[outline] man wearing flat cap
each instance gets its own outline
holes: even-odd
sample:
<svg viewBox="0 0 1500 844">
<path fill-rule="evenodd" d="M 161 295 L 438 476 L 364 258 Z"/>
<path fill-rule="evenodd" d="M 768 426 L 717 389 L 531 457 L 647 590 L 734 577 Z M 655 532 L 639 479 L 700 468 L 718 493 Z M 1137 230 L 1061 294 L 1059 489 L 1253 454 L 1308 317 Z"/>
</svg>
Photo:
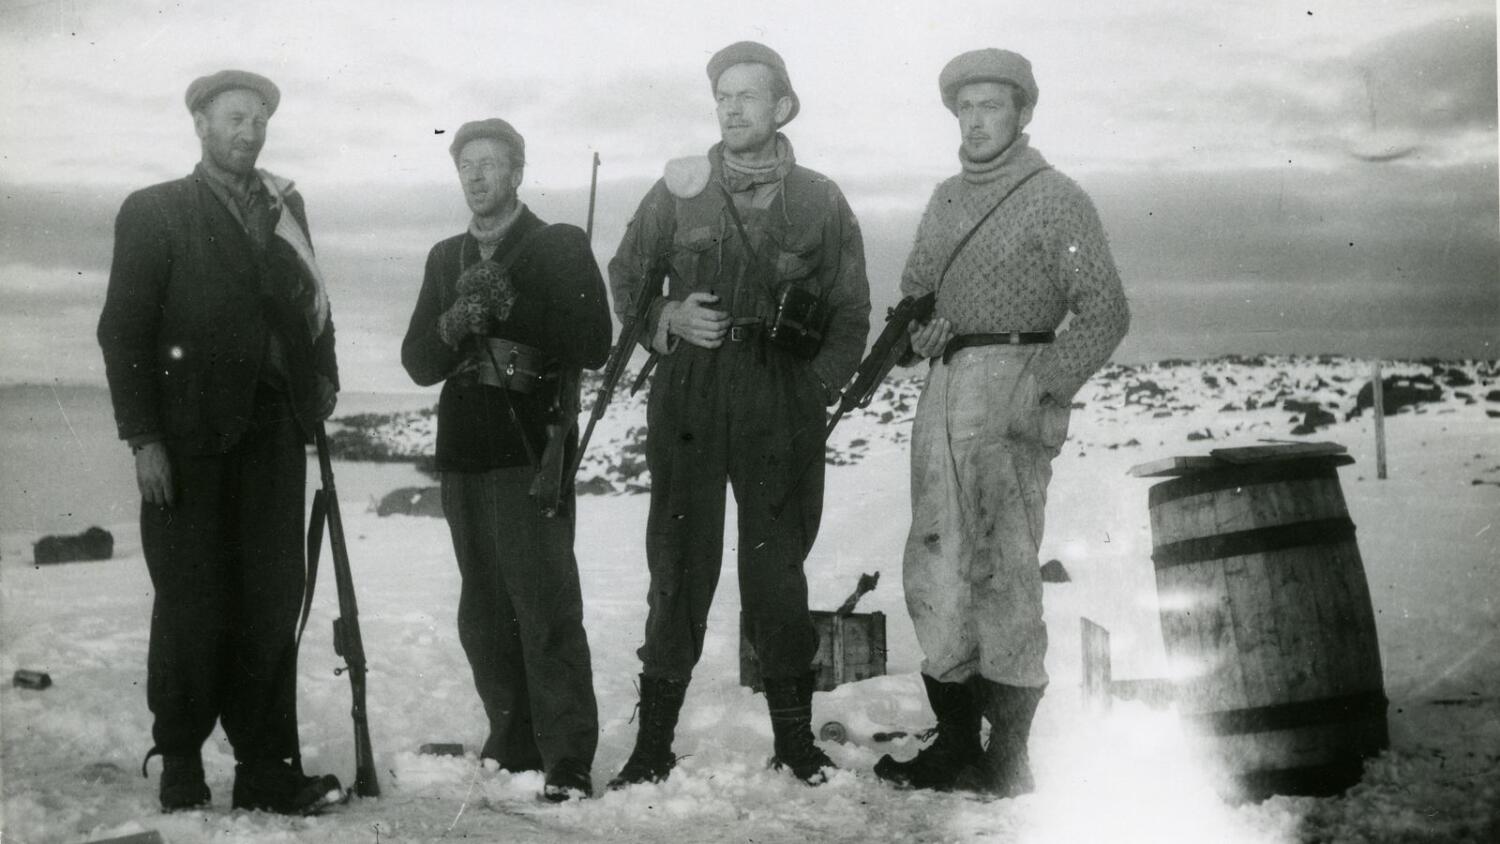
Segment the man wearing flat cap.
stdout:
<svg viewBox="0 0 1500 844">
<path fill-rule="evenodd" d="M 642 337 L 660 361 L 649 396 L 647 453 L 652 482 L 646 544 L 651 583 L 641 660 L 639 730 L 633 752 L 611 786 L 663 780 L 674 766 L 673 733 L 692 672 L 702 652 L 708 614 L 721 570 L 727 482 L 738 506 L 738 576 L 746 634 L 759 660 L 774 735 L 775 763 L 812 785 L 823 781 L 831 760 L 815 745 L 810 726 L 817 635 L 809 615 L 804 562 L 819 529 L 823 490 L 822 432 L 826 403 L 834 400 L 861 360 L 868 330 L 868 292 L 860 227 L 832 180 L 798 165 L 782 128 L 797 115 L 800 106 L 781 56 L 758 42 L 739 42 L 716 53 L 706 67 L 722 138 L 705 156 L 672 161 L 641 203 L 609 267 L 616 312 L 630 320 L 643 296 L 650 301 Z"/>
<path fill-rule="evenodd" d="M 1038 556 L 1051 463 L 1065 440 L 1073 395 L 1110 356 L 1128 328 L 1128 307 L 1098 215 L 1079 185 L 1049 166 L 1025 135 L 1039 92 L 1028 60 L 1012 51 L 984 49 L 961 54 L 944 67 L 938 82 L 943 103 L 959 121 L 961 172 L 937 186 L 924 213 L 901 281 L 903 295 L 937 294 L 933 319 L 911 329 L 912 360 L 929 359 L 930 367 L 914 423 L 911 460 L 912 522 L 904 556 L 905 597 L 924 656 L 922 679 L 938 722 L 937 738 L 911 761 L 879 760 L 876 775 L 901 786 L 938 789 L 963 788 L 1010 797 L 1033 789 L 1027 753 L 1031 721 L 1048 680 L 1043 663 L 1046 646 Z M 980 745 L 981 717 L 991 725 L 987 745 Z"/>
<path fill-rule="evenodd" d="M 152 755 L 163 755 L 160 800 L 163 811 L 195 808 L 211 801 L 199 750 L 218 722 L 235 751 L 234 808 L 313 814 L 343 796 L 337 778 L 302 773 L 296 714 L 296 626 L 304 588 L 305 444 L 334 407 L 338 380 L 332 323 L 323 278 L 313 252 L 302 199 L 290 181 L 254 168 L 281 95 L 272 81 L 253 73 L 228 69 L 193 81 L 185 98 L 203 153 L 191 175 L 131 193 L 118 213 L 110 278 L 98 331 L 119 434 L 132 448 L 142 500 L 141 541 L 155 593 L 148 656 L 147 700 L 154 717 Z"/>
<path fill-rule="evenodd" d="M 507 771 L 544 771 L 544 797 L 555 802 L 592 795 L 591 768 L 598 737 L 597 714 L 576 558 L 571 490 L 559 508 L 530 494 L 545 454 L 575 449 L 579 369 L 602 366 L 611 345 L 611 327 L 604 284 L 585 232 L 574 225 L 546 224 L 517 199 L 525 164 L 524 138 L 505 120 L 489 119 L 463 124 L 448 149 L 472 217 L 468 231 L 437 243 L 428 254 L 424 278 L 402 347 L 402 363 L 417 385 L 443 384 L 439 405 L 436 456 L 443 505 L 461 577 L 457 627 L 489 725 L 480 758 Z"/>
</svg>

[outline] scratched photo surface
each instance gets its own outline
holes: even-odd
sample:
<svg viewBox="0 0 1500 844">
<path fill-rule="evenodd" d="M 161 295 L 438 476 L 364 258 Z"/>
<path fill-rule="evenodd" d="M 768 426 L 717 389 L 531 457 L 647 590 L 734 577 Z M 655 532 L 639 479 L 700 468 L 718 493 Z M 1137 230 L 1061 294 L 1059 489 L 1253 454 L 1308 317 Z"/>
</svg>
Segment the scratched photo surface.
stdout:
<svg viewBox="0 0 1500 844">
<path fill-rule="evenodd" d="M 1495 840 L 1500 831 L 1500 454 L 1500 210 L 1495 5 L 1481 0 L 1268 3 L 781 2 L 487 3 L 0 0 L 0 674 L 0 838 L 21 842 L 138 841 L 1091 841 Z M 823 647 L 849 674 L 814 696 L 812 728 L 839 771 L 815 789 L 774 768 L 765 697 L 742 684 L 735 519 L 727 519 L 722 575 L 673 746 L 679 763 L 666 782 L 605 791 L 633 747 L 647 594 L 646 389 L 615 392 L 579 465 L 576 546 L 600 727 L 592 799 L 556 806 L 536 801 L 542 775 L 488 770 L 477 759 L 487 725 L 456 628 L 459 575 L 432 468 L 438 389 L 415 386 L 399 355 L 432 244 L 465 231 L 471 220 L 448 147 L 462 123 L 499 116 L 526 137 L 520 200 L 546 222 L 591 225 L 593 255 L 605 271 L 641 201 L 672 159 L 702 155 L 720 139 L 705 63 L 722 46 L 760 40 L 783 56 L 801 111 L 785 129 L 799 163 L 837 182 L 864 236 L 873 341 L 893 305 L 928 197 L 959 170 L 959 126 L 939 97 L 938 72 L 959 52 L 995 46 L 1026 55 L 1039 87 L 1029 142 L 1094 201 L 1130 305 L 1130 333 L 1075 397 L 1068 439 L 1054 461 L 1041 548 L 1049 683 L 1030 738 L 1036 792 L 1012 799 L 894 789 L 872 773 L 880 757 L 911 758 L 934 719 L 920 676 L 924 661 L 903 594 L 902 554 L 911 522 L 911 431 L 928 366 L 896 367 L 868 405 L 846 413 L 828 439 L 822 523 L 805 567 L 812 610 L 836 610 L 866 573 L 880 578 L 849 618 L 882 629 L 883 646 Z M 368 721 L 382 792 L 304 819 L 230 810 L 235 757 L 221 729 L 202 748 L 211 806 L 164 816 L 157 803 L 158 765 L 138 775 L 153 736 L 144 687 L 153 592 L 144 561 L 134 460 L 117 433 L 96 332 L 110 274 L 117 212 L 132 191 L 188 175 L 203 153 L 182 97 L 191 80 L 230 67 L 266 75 L 282 92 L 257 166 L 297 184 L 334 317 L 342 392 L 329 426 L 341 445 L 333 461 L 368 662 Z M 1342 795 L 1235 800 L 1223 786 L 1237 762 L 1198 727 L 1187 691 L 1206 668 L 1181 658 L 1181 579 L 1160 574 L 1170 514 L 1152 488 L 1202 463 L 1293 444 L 1319 459 L 1345 454 L 1325 491 L 1352 526 L 1337 579 L 1270 583 L 1242 610 L 1233 566 L 1201 585 L 1233 619 L 1242 664 L 1259 658 L 1253 634 L 1288 652 L 1328 620 L 1313 593 L 1368 594 L 1374 639 L 1340 638 L 1348 657 L 1308 667 L 1333 677 L 1375 657 L 1388 738 Z M 325 564 L 298 659 L 298 711 L 304 766 L 352 781 L 350 685 L 329 634 L 340 608 Z M 1245 633 L 1259 611 L 1308 625 Z M 596 400 L 597 374 L 584 373 L 582 423 Z M 430 743 L 462 744 L 460 756 L 421 752 Z M 308 498 L 321 481 L 309 450 Z"/>
</svg>

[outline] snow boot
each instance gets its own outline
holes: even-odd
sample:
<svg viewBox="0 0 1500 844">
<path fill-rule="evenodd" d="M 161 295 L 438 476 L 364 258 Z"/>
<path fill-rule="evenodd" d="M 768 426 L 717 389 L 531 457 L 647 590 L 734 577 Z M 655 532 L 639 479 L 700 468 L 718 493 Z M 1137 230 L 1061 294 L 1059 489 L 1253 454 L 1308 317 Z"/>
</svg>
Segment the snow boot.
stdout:
<svg viewBox="0 0 1500 844">
<path fill-rule="evenodd" d="M 232 802 L 233 809 L 259 810 L 288 815 L 313 815 L 332 805 L 343 802 L 348 796 L 334 775 L 306 776 L 299 768 L 283 760 L 273 759 L 237 763 Z"/>
<path fill-rule="evenodd" d="M 1033 792 L 1034 788 L 1027 747 L 1034 715 L 1046 687 L 1023 687 L 1006 685 L 976 677 L 971 680 L 983 696 L 984 714 L 991 724 L 990 736 L 979 764 L 967 768 L 959 778 L 958 787 L 1004 797 L 1013 797 Z"/>
<path fill-rule="evenodd" d="M 546 775 L 542 797 L 549 802 L 559 803 L 574 799 L 586 799 L 592 796 L 593 788 L 589 766 L 578 759 L 563 759 L 556 763 Z"/>
<path fill-rule="evenodd" d="M 204 771 L 200 757 L 196 754 L 191 756 L 183 755 L 162 755 L 163 767 L 159 785 L 159 796 L 162 812 L 167 813 L 205 807 L 211 802 L 211 792 L 206 783 Z"/>
<path fill-rule="evenodd" d="M 811 704 L 816 675 L 809 672 L 796 678 L 764 678 L 764 686 L 774 737 L 774 755 L 771 765 L 779 770 L 785 768 L 809 785 L 821 785 L 829 779 L 824 769 L 837 769 L 831 759 L 815 744 L 811 726 Z"/>
<path fill-rule="evenodd" d="M 937 736 L 933 742 L 920 750 L 914 758 L 905 762 L 897 761 L 890 755 L 883 756 L 874 766 L 876 777 L 899 787 L 921 789 L 946 790 L 953 788 L 963 770 L 976 764 L 981 760 L 984 750 L 980 740 L 980 709 L 973 687 L 967 682 L 942 682 L 922 673 L 929 702 L 937 718 Z"/>
<path fill-rule="evenodd" d="M 638 732 L 633 752 L 621 770 L 607 785 L 612 790 L 640 783 L 665 781 L 677 760 L 671 749 L 675 730 L 689 681 L 640 675 L 640 700 L 638 708 Z"/>
</svg>

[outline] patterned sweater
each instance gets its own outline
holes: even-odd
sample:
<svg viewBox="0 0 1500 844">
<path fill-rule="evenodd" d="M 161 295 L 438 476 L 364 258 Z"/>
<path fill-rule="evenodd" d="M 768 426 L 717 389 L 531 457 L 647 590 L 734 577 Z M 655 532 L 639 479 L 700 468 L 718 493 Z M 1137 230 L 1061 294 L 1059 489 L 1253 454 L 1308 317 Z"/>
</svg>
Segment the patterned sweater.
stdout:
<svg viewBox="0 0 1500 844">
<path fill-rule="evenodd" d="M 1100 221 L 1091 200 L 1073 180 L 1051 168 L 1022 134 L 985 173 L 965 172 L 945 180 L 935 190 L 924 213 L 902 277 L 902 295 L 919 295 L 938 289 L 935 315 L 950 320 L 957 334 L 1057 330 L 1069 312 L 1074 316 L 1055 341 L 1041 352 L 1039 390 L 1065 404 L 1112 353 L 1129 327 L 1129 308 Z M 943 279 L 938 278 L 958 242 L 1007 192 L 1033 172 L 1037 175 L 1016 190 L 963 247 Z"/>
</svg>

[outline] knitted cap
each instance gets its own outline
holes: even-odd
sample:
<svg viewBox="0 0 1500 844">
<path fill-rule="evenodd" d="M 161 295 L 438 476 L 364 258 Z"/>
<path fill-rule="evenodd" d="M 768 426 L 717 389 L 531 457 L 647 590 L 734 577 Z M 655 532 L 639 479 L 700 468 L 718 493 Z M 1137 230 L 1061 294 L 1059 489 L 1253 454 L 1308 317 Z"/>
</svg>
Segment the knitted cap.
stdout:
<svg viewBox="0 0 1500 844">
<path fill-rule="evenodd" d="M 483 120 L 467 122 L 459 128 L 450 146 L 450 154 L 456 164 L 461 151 L 466 144 L 474 140 L 486 138 L 498 140 L 504 142 L 510 150 L 513 165 L 518 167 L 525 166 L 525 145 L 523 137 L 507 121 L 497 118 Z"/>
<path fill-rule="evenodd" d="M 791 110 L 783 125 L 792 121 L 800 110 L 800 101 L 792 87 L 784 60 L 775 50 L 761 43 L 741 40 L 718 51 L 707 63 L 707 75 L 712 89 L 716 94 L 718 79 L 728 68 L 740 63 L 758 63 L 768 66 L 781 84 L 792 103 Z"/>
<path fill-rule="evenodd" d="M 255 73 L 239 70 L 222 70 L 213 74 L 197 78 L 188 86 L 185 96 L 185 103 L 190 112 L 197 112 L 214 96 L 227 90 L 246 89 L 259 95 L 266 107 L 268 116 L 273 115 L 279 105 L 280 93 L 276 85 L 267 78 Z"/>
<path fill-rule="evenodd" d="M 1038 88 L 1033 76 L 1030 61 L 1016 52 L 992 48 L 964 52 L 951 60 L 940 73 L 939 86 L 943 103 L 953 113 L 957 113 L 957 91 L 965 85 L 976 82 L 998 82 L 1014 84 L 1025 93 L 1028 105 L 1034 106 L 1038 98 Z"/>
</svg>

